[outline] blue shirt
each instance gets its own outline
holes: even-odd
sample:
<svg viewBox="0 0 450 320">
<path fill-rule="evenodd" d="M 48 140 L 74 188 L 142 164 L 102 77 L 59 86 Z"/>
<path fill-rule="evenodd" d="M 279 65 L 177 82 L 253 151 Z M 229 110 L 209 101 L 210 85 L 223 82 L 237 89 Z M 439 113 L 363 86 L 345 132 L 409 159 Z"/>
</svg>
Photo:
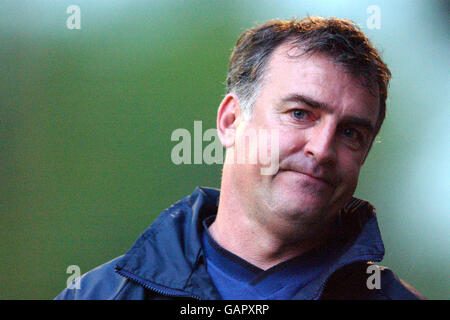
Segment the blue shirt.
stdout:
<svg viewBox="0 0 450 320">
<path fill-rule="evenodd" d="M 213 282 L 221 296 L 225 300 L 262 300 L 266 299 L 275 300 L 286 300 L 290 299 L 300 290 L 311 281 L 320 276 L 331 262 L 331 256 L 324 250 L 311 252 L 295 257 L 270 268 L 266 270 L 260 269 L 234 254 L 221 247 L 212 237 L 208 230 L 208 226 L 214 221 L 215 216 L 211 216 L 203 221 L 204 231 L 202 237 L 202 244 L 205 255 L 207 271 L 211 277 Z"/>
</svg>

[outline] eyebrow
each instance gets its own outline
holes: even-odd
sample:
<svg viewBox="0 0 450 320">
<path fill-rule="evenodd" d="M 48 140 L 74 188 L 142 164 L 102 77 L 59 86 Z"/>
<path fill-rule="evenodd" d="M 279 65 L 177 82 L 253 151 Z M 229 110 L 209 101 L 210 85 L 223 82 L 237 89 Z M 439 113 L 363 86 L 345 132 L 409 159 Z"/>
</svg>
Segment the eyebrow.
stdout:
<svg viewBox="0 0 450 320">
<path fill-rule="evenodd" d="M 305 104 L 314 109 L 316 109 L 330 113 L 332 112 L 332 108 L 328 104 L 317 101 L 312 98 L 309 97 L 301 94 L 292 94 L 281 100 L 283 101 L 281 102 L 300 102 Z"/>
<path fill-rule="evenodd" d="M 317 101 L 310 97 L 300 94 L 292 94 L 281 100 L 283 103 L 290 102 L 294 102 L 298 103 L 299 102 L 305 104 L 311 108 L 323 111 L 327 113 L 332 113 L 333 109 L 331 106 L 325 103 Z M 369 119 L 353 116 L 346 116 L 340 121 L 340 125 L 352 125 L 364 128 L 372 133 L 376 130 Z"/>
</svg>

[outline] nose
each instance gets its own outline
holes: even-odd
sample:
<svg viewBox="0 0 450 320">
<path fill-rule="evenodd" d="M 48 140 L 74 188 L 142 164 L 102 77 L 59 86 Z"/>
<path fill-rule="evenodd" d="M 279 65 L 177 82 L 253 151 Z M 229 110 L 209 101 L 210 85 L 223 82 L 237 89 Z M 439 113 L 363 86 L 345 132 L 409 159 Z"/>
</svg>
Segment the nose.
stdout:
<svg viewBox="0 0 450 320">
<path fill-rule="evenodd" d="M 307 157 L 312 157 L 316 160 L 318 164 L 331 164 L 336 161 L 335 134 L 335 127 L 331 124 L 324 124 L 322 125 L 316 126 L 310 129 L 307 142 L 304 147 L 304 151 Z"/>
</svg>

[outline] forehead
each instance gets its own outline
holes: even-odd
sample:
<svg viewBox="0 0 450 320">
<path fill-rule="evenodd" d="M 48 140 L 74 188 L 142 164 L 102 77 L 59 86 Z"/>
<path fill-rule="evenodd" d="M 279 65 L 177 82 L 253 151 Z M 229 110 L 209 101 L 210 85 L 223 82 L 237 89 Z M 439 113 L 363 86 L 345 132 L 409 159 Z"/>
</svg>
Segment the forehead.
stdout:
<svg viewBox="0 0 450 320">
<path fill-rule="evenodd" d="M 303 51 L 286 42 L 275 49 L 271 56 L 267 66 L 260 94 L 260 98 L 273 104 L 290 95 L 297 94 L 305 95 L 319 102 L 330 106 L 336 113 L 351 116 L 359 116 L 363 115 L 375 124 L 378 116 L 378 94 L 374 95 L 365 87 L 361 85 L 357 78 L 343 67 L 336 64 L 328 57 L 322 54 L 302 55 Z"/>
</svg>

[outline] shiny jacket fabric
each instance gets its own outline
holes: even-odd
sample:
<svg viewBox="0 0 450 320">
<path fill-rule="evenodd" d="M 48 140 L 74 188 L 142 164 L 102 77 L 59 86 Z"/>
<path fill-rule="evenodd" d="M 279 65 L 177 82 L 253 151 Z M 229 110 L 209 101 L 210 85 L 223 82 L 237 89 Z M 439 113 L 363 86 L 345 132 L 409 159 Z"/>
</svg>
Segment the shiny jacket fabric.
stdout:
<svg viewBox="0 0 450 320">
<path fill-rule="evenodd" d="M 55 299 L 86 299 L 90 300 L 129 299 L 193 299 L 208 300 L 221 298 L 207 272 L 201 245 L 202 220 L 217 213 L 219 190 L 208 188 L 197 188 L 191 195 L 184 198 L 164 211 L 140 237 L 127 253 L 90 271 L 81 277 L 79 289 L 65 288 Z M 368 277 L 367 268 L 371 263 L 382 261 L 384 249 L 377 223 L 374 208 L 367 202 L 354 198 L 340 213 L 340 227 L 334 238 L 338 246 L 334 253 L 333 264 L 318 278 L 310 282 L 297 293 L 294 299 L 312 300 L 319 299 L 425 299 L 421 294 L 398 278 L 393 272 L 386 268 L 379 267 L 381 278 L 380 289 L 368 289 L 367 282 Z"/>
</svg>

